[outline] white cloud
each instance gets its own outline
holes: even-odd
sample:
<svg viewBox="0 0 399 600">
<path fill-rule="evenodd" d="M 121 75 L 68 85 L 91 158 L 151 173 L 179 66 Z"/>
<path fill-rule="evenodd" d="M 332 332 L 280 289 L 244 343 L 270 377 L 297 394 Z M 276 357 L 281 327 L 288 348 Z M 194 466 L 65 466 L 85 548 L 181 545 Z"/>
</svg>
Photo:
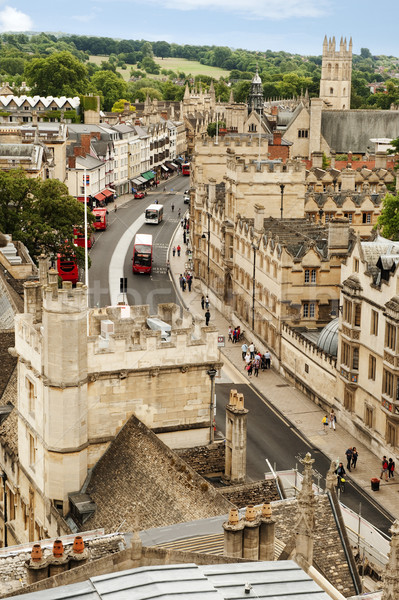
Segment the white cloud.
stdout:
<svg viewBox="0 0 399 600">
<path fill-rule="evenodd" d="M 95 19 L 97 15 L 96 15 L 92 13 L 91 14 L 81 15 L 76 15 L 72 16 L 72 20 L 73 19 L 80 22 L 85 22 L 83 23 L 89 22 Z"/>
<path fill-rule="evenodd" d="M 170 9 L 187 11 L 194 10 L 213 10 L 230 12 L 234 12 L 250 19 L 257 18 L 279 20 L 294 18 L 315 18 L 323 16 L 328 13 L 331 5 L 330 0 L 246 0 L 245 4 L 242 0 L 150 0 L 151 2 L 162 5 L 166 8 Z"/>
<path fill-rule="evenodd" d="M 5 6 L 0 12 L 0 31 L 30 31 L 33 27 L 33 23 L 31 18 L 26 14 L 14 8 L 9 6 Z"/>
</svg>

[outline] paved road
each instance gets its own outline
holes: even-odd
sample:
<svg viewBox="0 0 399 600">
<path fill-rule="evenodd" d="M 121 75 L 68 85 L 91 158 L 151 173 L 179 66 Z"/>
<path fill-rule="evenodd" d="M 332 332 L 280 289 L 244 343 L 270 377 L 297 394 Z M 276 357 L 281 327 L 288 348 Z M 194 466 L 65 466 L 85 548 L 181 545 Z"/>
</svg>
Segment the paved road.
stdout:
<svg viewBox="0 0 399 600">
<path fill-rule="evenodd" d="M 269 471 L 264 459 L 268 458 L 271 464 L 275 464 L 277 470 L 286 470 L 291 469 L 298 465 L 298 469 L 303 470 L 297 457 L 304 457 L 306 453 L 310 452 L 315 461 L 313 469 L 322 475 L 321 486 L 325 486 L 325 477 L 330 465 L 329 459 L 317 448 L 312 447 L 296 428 L 286 419 L 260 394 L 249 385 L 233 385 L 236 390 L 244 394 L 245 406 L 249 411 L 248 416 L 247 441 L 247 474 L 250 479 L 255 480 L 263 479 L 265 471 Z M 362 506 L 361 512 L 363 517 L 387 534 L 392 522 L 385 514 L 379 505 L 373 502 L 372 498 L 359 487 L 354 485 L 352 481 L 348 480 L 345 492 L 341 497 L 341 501 L 355 512 L 359 513 L 359 502 Z M 216 420 L 217 428 L 225 433 L 225 407 L 228 402 L 231 384 L 216 384 L 217 404 L 217 411 Z"/>
<path fill-rule="evenodd" d="M 117 213 L 113 212 L 113 207 L 109 208 L 109 225 L 106 231 L 96 234 L 96 241 L 90 253 L 92 265 L 89 271 L 89 306 L 107 306 L 119 298 L 119 273 L 128 279 L 128 303 L 133 304 L 150 304 L 150 314 L 156 313 L 157 304 L 163 302 L 173 302 L 180 303 L 166 269 L 167 251 L 170 240 L 179 221 L 177 213 L 180 206 L 183 215 L 188 206 L 183 204 L 183 192 L 189 185 L 187 178 L 177 177 L 159 186 L 157 191 L 151 193 L 142 200 L 132 200 L 119 207 Z M 133 275 L 131 262 L 134 234 L 128 234 L 128 248 L 124 249 L 118 244 L 125 233 L 143 214 L 146 207 L 157 199 L 164 207 L 164 221 L 158 225 L 151 225 L 145 224 L 138 228 L 139 232 L 152 234 L 154 246 L 153 255 L 153 271 L 151 275 Z M 112 283 L 112 272 L 108 273 L 111 262 L 118 271 Z M 171 211 L 172 202 L 175 206 L 175 211 Z M 162 192 L 166 184 L 167 193 Z M 110 277 L 113 290 L 110 291 Z"/>
</svg>

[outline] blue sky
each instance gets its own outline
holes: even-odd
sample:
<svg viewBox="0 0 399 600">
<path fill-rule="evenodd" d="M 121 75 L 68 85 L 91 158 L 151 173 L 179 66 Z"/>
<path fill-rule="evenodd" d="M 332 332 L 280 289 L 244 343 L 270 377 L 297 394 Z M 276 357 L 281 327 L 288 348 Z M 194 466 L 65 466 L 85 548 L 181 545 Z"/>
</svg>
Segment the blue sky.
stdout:
<svg viewBox="0 0 399 600">
<path fill-rule="evenodd" d="M 399 12 L 399 2 L 379 3 L 368 0 L 231 0 L 91 0 L 62 2 L 58 0 L 51 4 L 48 0 L 22 0 L 11 3 L 0 0 L 0 31 L 46 31 L 105 36 L 129 39 L 164 40 L 181 44 L 218 45 L 255 50 L 282 50 L 304 54 L 321 54 L 322 41 L 325 34 L 329 36 L 353 38 L 354 52 L 359 54 L 361 46 L 369 48 L 373 54 L 386 54 L 399 56 L 399 38 L 397 31 Z"/>
</svg>

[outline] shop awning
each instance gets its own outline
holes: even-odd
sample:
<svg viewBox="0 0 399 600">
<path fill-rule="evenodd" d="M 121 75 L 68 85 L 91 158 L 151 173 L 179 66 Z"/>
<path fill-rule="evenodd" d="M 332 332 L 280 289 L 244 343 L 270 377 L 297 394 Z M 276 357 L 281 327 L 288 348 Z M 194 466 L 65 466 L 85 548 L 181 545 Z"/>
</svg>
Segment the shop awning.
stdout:
<svg viewBox="0 0 399 600">
<path fill-rule="evenodd" d="M 155 173 L 151 170 L 146 172 L 141 174 L 141 175 L 144 179 L 148 181 L 154 178 L 155 177 Z"/>
<path fill-rule="evenodd" d="M 94 194 L 94 198 L 100 202 L 104 201 L 106 197 L 103 193 L 99 193 L 95 195 Z"/>
<path fill-rule="evenodd" d="M 113 191 L 112 193 L 112 191 L 108 189 L 105 189 L 101 192 L 106 198 L 113 197 L 114 193 Z"/>
<path fill-rule="evenodd" d="M 177 165 L 173 162 L 169 163 L 176 168 L 177 169 L 178 169 L 178 165 Z"/>
<path fill-rule="evenodd" d="M 142 185 L 148 181 L 142 177 L 138 177 L 134 179 L 133 178 L 132 183 L 137 186 L 138 186 Z"/>
<path fill-rule="evenodd" d="M 169 170 L 165 165 L 161 165 L 161 167 L 164 171 L 168 171 Z"/>
</svg>

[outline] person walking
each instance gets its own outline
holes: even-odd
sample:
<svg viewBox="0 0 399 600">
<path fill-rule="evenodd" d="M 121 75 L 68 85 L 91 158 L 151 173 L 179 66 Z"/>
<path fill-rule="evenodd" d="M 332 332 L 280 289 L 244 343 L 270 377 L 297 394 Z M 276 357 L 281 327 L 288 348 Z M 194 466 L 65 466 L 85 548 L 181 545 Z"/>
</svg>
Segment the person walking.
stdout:
<svg viewBox="0 0 399 600">
<path fill-rule="evenodd" d="M 210 303 L 208 295 L 206 295 L 205 300 L 205 305 L 206 309 L 209 309 L 209 305 Z"/>
<path fill-rule="evenodd" d="M 186 279 L 183 275 L 182 282 L 182 291 L 185 292 L 186 288 Z"/>
<path fill-rule="evenodd" d="M 350 473 L 351 470 L 351 465 L 353 453 L 353 448 L 349 447 L 346 451 L 345 453 L 347 460 L 347 468 Z"/>
<path fill-rule="evenodd" d="M 177 246 L 177 251 L 178 257 L 180 257 L 181 249 L 180 245 Z"/>
<path fill-rule="evenodd" d="M 339 464 L 337 468 L 336 468 L 334 472 L 337 476 L 337 486 L 339 489 L 340 484 L 340 480 L 345 476 L 346 472 L 342 462 L 339 462 Z"/>
<path fill-rule="evenodd" d="M 172 202 L 171 207 L 172 212 L 174 212 L 174 210 L 175 206 Z"/>
<path fill-rule="evenodd" d="M 203 311 L 205 308 L 205 298 L 202 294 L 201 301 L 201 307 Z"/>
<path fill-rule="evenodd" d="M 172 254 L 174 258 L 176 254 L 176 248 L 177 247 L 173 246 L 172 253 Z"/>
<path fill-rule="evenodd" d="M 232 337 L 233 329 L 231 325 L 230 325 L 228 329 L 228 341 L 232 342 Z"/>
<path fill-rule="evenodd" d="M 384 454 L 382 461 L 382 468 L 380 476 L 381 481 L 382 480 L 384 475 L 385 475 L 385 480 L 388 481 L 388 462 L 386 457 Z"/>
<path fill-rule="evenodd" d="M 205 317 L 206 325 L 207 326 L 209 325 L 210 317 L 211 317 L 209 309 L 207 309 L 205 313 Z"/>
<path fill-rule="evenodd" d="M 181 216 L 181 210 L 179 207 L 178 211 L 177 215 L 178 213 L 178 218 L 182 217 Z"/>
<path fill-rule="evenodd" d="M 183 292 L 183 279 L 184 279 L 182 274 L 180 274 L 179 279 L 179 283 L 180 287 L 182 290 Z"/>
<path fill-rule="evenodd" d="M 244 342 L 241 347 L 242 355 L 242 359 L 245 360 L 245 357 L 247 353 L 248 347 L 246 343 Z"/>
<path fill-rule="evenodd" d="M 389 458 L 388 465 L 388 478 L 390 479 L 391 477 L 394 478 L 395 463 L 392 458 Z"/>
<path fill-rule="evenodd" d="M 253 376 L 252 375 L 253 365 L 253 361 L 251 360 L 249 360 L 249 363 L 248 363 L 246 368 L 248 376 L 249 377 Z"/>
<path fill-rule="evenodd" d="M 325 432 L 328 426 L 328 417 L 326 414 L 322 419 L 322 423 L 324 427 Z"/>
<path fill-rule="evenodd" d="M 183 234 L 183 243 L 185 244 L 187 243 L 186 232 L 184 229 Z"/>
<path fill-rule="evenodd" d="M 191 292 L 192 280 L 192 275 L 188 275 L 186 279 L 187 279 L 188 291 Z"/>
<path fill-rule="evenodd" d="M 267 350 L 264 355 L 265 361 L 265 367 L 266 369 L 270 369 L 271 363 L 271 356 L 269 351 Z"/>
<path fill-rule="evenodd" d="M 352 453 L 352 459 L 351 466 L 355 469 L 356 469 L 356 465 L 358 458 L 358 453 L 355 446 L 354 448 L 353 446 Z"/>
<path fill-rule="evenodd" d="M 256 355 L 253 361 L 254 373 L 255 377 L 258 377 L 260 363 L 260 359 L 259 355 Z"/>
<path fill-rule="evenodd" d="M 329 417 L 329 425 L 330 429 L 332 428 L 335 432 L 336 428 L 336 416 L 333 408 L 331 411 Z"/>
<path fill-rule="evenodd" d="M 254 344 L 252 341 L 249 346 L 250 356 L 251 354 L 251 359 L 254 359 L 255 353 L 255 349 Z"/>
</svg>

